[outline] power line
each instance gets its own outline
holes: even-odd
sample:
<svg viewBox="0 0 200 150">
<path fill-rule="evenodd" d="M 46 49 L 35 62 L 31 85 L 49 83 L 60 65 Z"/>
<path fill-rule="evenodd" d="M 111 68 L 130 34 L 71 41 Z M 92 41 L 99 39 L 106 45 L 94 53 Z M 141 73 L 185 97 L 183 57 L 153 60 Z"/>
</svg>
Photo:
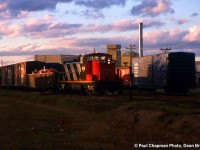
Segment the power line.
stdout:
<svg viewBox="0 0 200 150">
<path fill-rule="evenodd" d="M 200 44 L 200 41 L 193 41 L 195 42 L 190 42 L 178 44 L 170 47 L 174 48 L 178 48 L 183 47 L 196 45 Z"/>
<path fill-rule="evenodd" d="M 163 47 L 165 47 L 173 49 L 179 49 L 177 48 L 181 49 L 185 48 L 189 46 L 196 46 L 200 44 L 200 41 L 191 41 L 193 42 L 189 42 L 181 43 L 173 45 L 163 46 L 161 49 L 163 49 Z M 160 48 L 161 47 L 153 47 L 151 48 L 144 48 L 142 49 L 149 50 L 157 50 L 155 49 L 159 50 Z"/>
</svg>

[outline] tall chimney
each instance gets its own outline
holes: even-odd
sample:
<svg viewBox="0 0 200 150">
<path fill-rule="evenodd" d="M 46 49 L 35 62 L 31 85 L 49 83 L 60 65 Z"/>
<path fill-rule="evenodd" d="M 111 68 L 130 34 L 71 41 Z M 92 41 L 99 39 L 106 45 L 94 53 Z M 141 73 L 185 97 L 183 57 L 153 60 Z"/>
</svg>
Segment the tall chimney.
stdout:
<svg viewBox="0 0 200 150">
<path fill-rule="evenodd" d="M 139 23 L 139 57 L 143 57 L 143 23 Z"/>
</svg>

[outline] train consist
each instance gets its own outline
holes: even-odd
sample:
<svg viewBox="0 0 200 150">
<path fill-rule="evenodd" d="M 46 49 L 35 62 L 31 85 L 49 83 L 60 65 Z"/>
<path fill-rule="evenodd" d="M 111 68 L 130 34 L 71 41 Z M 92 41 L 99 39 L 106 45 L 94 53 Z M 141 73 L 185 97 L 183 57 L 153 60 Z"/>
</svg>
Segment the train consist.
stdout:
<svg viewBox="0 0 200 150">
<path fill-rule="evenodd" d="M 108 90 L 112 92 L 117 90 L 121 88 L 121 81 L 117 78 L 115 73 L 116 69 L 116 61 L 112 59 L 111 55 L 104 53 L 94 53 L 85 56 L 81 56 L 81 61 L 77 62 L 78 61 L 67 62 L 63 64 L 53 63 L 48 63 L 36 61 L 24 62 L 6 66 L 2 66 L 0 69 L 0 86 L 9 88 L 32 89 L 36 89 L 40 91 L 51 89 L 56 91 L 60 90 L 65 91 L 79 90 L 86 93 L 91 94 L 95 93 L 97 91 L 101 91 Z"/>
<path fill-rule="evenodd" d="M 0 70 L 0 86 L 5 88 L 16 89 L 36 89 L 40 90 L 47 89 L 54 89 L 58 88 L 59 82 L 59 80 L 63 77 L 60 75 L 64 73 L 63 67 L 59 64 L 53 63 L 49 63 L 47 64 L 43 62 L 33 61 L 29 61 L 27 62 L 23 62 L 11 65 L 1 67 Z"/>
<path fill-rule="evenodd" d="M 132 79 L 130 78 L 129 67 L 116 67 L 116 60 L 112 60 L 112 55 L 105 53 L 96 53 L 80 56 L 79 60 L 66 62 L 62 64 L 56 63 L 48 63 L 37 61 L 24 62 L 0 67 L 0 86 L 3 87 L 16 88 L 44 90 L 49 89 L 57 91 L 74 91 L 78 90 L 89 94 L 93 94 L 96 92 L 105 92 L 105 90 L 112 92 L 121 91 L 125 87 L 133 86 L 133 88 L 145 89 L 153 91 L 159 89 L 163 89 L 170 94 L 175 92 L 182 93 L 187 93 L 189 89 L 195 86 L 195 57 L 194 53 L 180 52 L 172 52 L 174 53 L 159 54 L 150 56 L 138 57 L 134 57 L 132 60 Z"/>
<path fill-rule="evenodd" d="M 193 53 L 179 52 L 174 52 L 172 53 L 156 54 L 156 55 L 140 57 L 136 58 L 133 59 L 133 73 L 134 77 L 133 82 L 134 86 L 141 89 L 147 89 L 152 90 L 152 92 L 158 89 L 164 89 L 166 93 L 172 94 L 176 92 L 177 93 L 184 93 L 186 94 L 189 90 L 190 88 L 194 88 L 195 86 L 196 78 L 195 73 L 196 75 L 195 66 L 195 54 Z"/>
</svg>

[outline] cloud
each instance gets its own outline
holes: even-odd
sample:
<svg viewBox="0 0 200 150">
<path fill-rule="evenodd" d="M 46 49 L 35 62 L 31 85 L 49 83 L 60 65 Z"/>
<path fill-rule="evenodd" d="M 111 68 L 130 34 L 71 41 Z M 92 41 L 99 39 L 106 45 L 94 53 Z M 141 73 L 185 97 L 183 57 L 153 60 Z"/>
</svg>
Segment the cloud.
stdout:
<svg viewBox="0 0 200 150">
<path fill-rule="evenodd" d="M 81 15 L 82 13 L 84 17 L 85 16 L 87 18 L 91 18 L 96 19 L 105 18 L 104 14 L 99 11 L 95 9 L 86 9 L 88 10 L 81 11 Z"/>
<path fill-rule="evenodd" d="M 69 14 L 82 16 L 86 18 L 99 19 L 105 18 L 104 14 L 98 10 L 96 9 L 92 9 L 94 8 L 90 9 L 87 9 L 82 11 L 72 10 L 68 10 L 64 13 Z"/>
<path fill-rule="evenodd" d="M 133 6 L 131 10 L 131 15 L 136 16 L 134 15 L 145 16 L 155 17 L 161 14 L 171 13 L 171 14 L 175 12 L 171 7 L 172 4 L 171 4 L 170 0 L 142 0 L 142 3 L 136 6 Z"/>
<path fill-rule="evenodd" d="M 170 17 L 170 21 L 177 23 L 179 25 L 185 24 L 189 22 L 189 19 L 177 19 L 172 17 L 171 19 Z"/>
<path fill-rule="evenodd" d="M 139 22 L 145 22 L 144 27 L 145 28 L 149 28 L 154 27 L 158 28 L 163 26 L 166 24 L 157 20 L 146 19 L 134 20 L 120 20 L 113 22 L 109 24 L 91 24 L 85 25 L 73 23 L 61 23 L 52 21 L 52 15 L 46 15 L 39 19 L 35 19 L 33 18 L 28 20 L 23 24 L 10 24 L 7 22 L 0 23 L 0 34 L 1 36 L 14 37 L 25 36 L 31 38 L 52 38 L 63 37 L 80 34 L 89 33 L 104 33 L 113 31 L 120 32 L 124 32 L 129 31 L 138 30 L 138 26 Z"/>
<path fill-rule="evenodd" d="M 177 24 L 180 25 L 188 23 L 190 21 L 187 19 L 181 19 L 177 21 Z"/>
<path fill-rule="evenodd" d="M 1 56 L 1 59 L 3 63 L 3 65 L 6 65 L 13 64 L 21 62 L 30 61 L 34 59 L 33 56 L 32 56 L 26 55 L 28 56 Z"/>
<path fill-rule="evenodd" d="M 10 14 L 10 16 L 16 17 L 17 16 L 22 12 L 25 11 L 29 12 L 45 10 L 54 10 L 57 4 L 61 2 L 66 3 L 72 2 L 74 0 L 39 0 L 21 0 L 1 0 L 0 3 L 0 13 L 2 13 L 6 11 Z"/>
<path fill-rule="evenodd" d="M 200 26 L 194 26 L 190 28 L 187 34 L 184 39 L 187 41 L 199 41 L 200 37 Z"/>
<path fill-rule="evenodd" d="M 80 54 L 89 53 L 93 52 L 94 47 L 98 52 L 106 52 L 106 44 L 122 44 L 122 51 L 126 51 L 124 49 L 128 44 L 133 43 L 137 45 L 136 48 L 138 48 L 138 34 L 133 35 L 129 35 L 125 36 L 121 36 L 99 37 L 94 38 L 92 37 L 85 38 L 77 37 L 62 37 L 51 39 L 43 43 L 41 42 L 23 44 L 18 46 L 6 47 L 0 47 L 0 56 L 20 56 L 24 55 L 57 54 Z M 161 53 L 160 48 L 163 47 L 172 47 L 173 51 L 184 51 L 195 52 L 196 56 L 200 56 L 199 48 L 200 42 L 193 44 L 186 44 L 196 41 L 200 38 L 200 26 L 195 26 L 190 28 L 190 30 L 184 30 L 174 29 L 168 31 L 156 30 L 149 32 L 144 32 L 144 54 L 149 55 L 159 53 Z M 177 45 L 183 45 L 182 46 L 177 47 Z"/>
<path fill-rule="evenodd" d="M 13 38 L 17 37 L 21 35 L 21 31 L 22 29 L 20 25 L 14 24 L 10 24 L 7 22 L 0 22 L 0 36 L 2 37 L 6 36 L 12 38 Z"/>
<path fill-rule="evenodd" d="M 129 43 L 132 38 L 118 37 L 109 37 L 105 38 L 103 37 L 101 38 L 60 38 L 49 40 L 48 42 L 42 43 L 33 43 L 23 44 L 18 46 L 6 47 L 0 47 L 0 56 L 20 56 L 25 55 L 54 54 L 78 54 L 91 53 L 95 47 L 99 52 L 105 51 L 106 49 L 106 45 L 110 43 L 118 43 L 124 45 L 127 43 Z"/>
<path fill-rule="evenodd" d="M 112 6 L 113 5 L 119 5 L 124 6 L 126 2 L 126 0 L 75 0 L 75 4 L 77 5 L 81 5 L 92 8 L 99 9 L 108 8 Z"/>
<path fill-rule="evenodd" d="M 88 24 L 87 28 L 92 32 L 107 32 L 111 31 L 124 32 L 134 30 L 138 30 L 138 26 L 140 22 L 145 22 L 144 28 L 156 27 L 160 27 L 165 25 L 165 23 L 155 20 L 144 19 L 136 20 L 127 20 L 123 19 L 125 20 L 119 20 L 114 22 L 110 24 L 103 25 L 89 24 Z"/>
<path fill-rule="evenodd" d="M 103 1 L 97 0 L 28 0 L 28 3 L 27 0 L 0 0 L 0 19 L 2 20 L 9 19 L 13 19 L 27 17 L 29 12 L 33 12 L 47 10 L 55 10 L 56 7 L 58 3 L 68 3 L 73 2 L 75 5 L 84 6 L 90 9 L 88 9 L 78 12 L 76 11 L 75 13 L 85 17 L 88 18 L 98 19 L 99 18 L 103 18 L 105 17 L 103 13 L 99 9 L 108 8 L 114 5 L 119 5 L 124 6 L 127 0 L 108 0 L 110 1 L 102 0 Z M 71 11 L 66 11 L 69 12 Z"/>
<path fill-rule="evenodd" d="M 188 30 L 183 30 L 175 29 L 167 31 L 163 31 L 157 30 L 145 33 L 144 36 L 144 46 L 146 53 L 147 54 L 151 54 L 160 53 L 160 48 L 165 47 L 172 47 L 173 52 L 174 51 L 178 51 L 193 52 L 197 55 L 195 56 L 200 56 L 199 45 L 200 47 L 200 40 L 199 42 L 200 34 L 200 26 L 193 26 L 195 27 L 191 27 L 188 32 Z"/>
<path fill-rule="evenodd" d="M 34 38 L 48 38 L 63 37 L 67 35 L 71 35 L 77 33 L 77 32 L 82 26 L 82 24 L 78 24 L 60 23 L 52 22 L 51 19 L 52 16 L 51 15 L 47 15 L 43 17 L 45 18 L 43 19 L 29 19 L 23 26 L 23 33 L 26 37 L 27 36 Z"/>
<path fill-rule="evenodd" d="M 195 12 L 191 14 L 191 17 L 195 17 L 199 15 L 200 14 Z"/>
<path fill-rule="evenodd" d="M 5 11 L 7 8 L 7 3 L 5 2 L 1 2 L 0 0 L 0 11 Z"/>
<path fill-rule="evenodd" d="M 177 43 L 183 42 L 184 38 L 187 33 L 187 31 L 183 31 L 178 29 L 172 29 L 174 30 L 165 31 L 157 30 L 150 32 L 145 33 L 144 36 L 144 43 L 145 43 L 150 46 L 153 47 L 153 46 L 156 47 L 160 47 L 160 48 L 164 46 L 169 46 L 173 45 Z"/>
<path fill-rule="evenodd" d="M 113 5 L 120 5 L 124 6 L 126 2 L 126 0 L 108 0 L 110 1 L 102 0 L 27 0 L 1 0 L 0 3 L 0 16 L 4 16 L 5 19 L 7 17 L 5 16 L 15 17 L 19 16 L 21 12 L 30 12 L 46 10 L 53 10 L 55 9 L 57 4 L 60 3 L 67 3 L 74 2 L 76 6 L 77 5 L 82 5 L 91 8 L 99 9 L 108 8 L 112 6 Z M 99 16 L 100 14 L 96 12 L 91 12 L 95 15 L 92 16 Z M 89 12 L 85 11 L 86 15 L 89 16 Z M 6 11 L 7 13 L 7 14 L 5 13 Z"/>
</svg>

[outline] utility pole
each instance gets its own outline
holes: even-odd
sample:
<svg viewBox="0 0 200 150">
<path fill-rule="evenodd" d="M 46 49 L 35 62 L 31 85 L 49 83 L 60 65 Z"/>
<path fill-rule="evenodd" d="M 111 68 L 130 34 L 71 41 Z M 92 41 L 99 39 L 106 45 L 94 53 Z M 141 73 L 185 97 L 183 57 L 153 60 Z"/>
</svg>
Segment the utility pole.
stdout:
<svg viewBox="0 0 200 150">
<path fill-rule="evenodd" d="M 5 79 L 4 73 L 3 60 L 1 58 L 2 71 L 2 75 L 1 73 L 2 79 L 2 85 L 4 85 Z"/>
<path fill-rule="evenodd" d="M 1 64 L 3 68 L 3 60 L 1 58 Z"/>
<path fill-rule="evenodd" d="M 130 83 L 130 87 L 129 100 L 132 100 L 132 94 L 131 91 L 132 93 L 133 80 L 132 67 L 132 63 L 133 53 L 133 49 L 136 49 L 135 45 L 136 47 L 136 45 L 129 44 L 129 47 L 125 48 L 130 50 L 130 65 L 129 69 Z"/>
<path fill-rule="evenodd" d="M 129 69 L 130 73 L 129 71 L 130 79 L 130 86 L 131 88 L 133 83 L 132 80 L 132 63 L 133 53 L 133 49 L 136 49 L 135 45 L 136 47 L 136 45 L 129 44 L 129 47 L 125 48 L 130 50 L 130 71 Z"/>
</svg>

